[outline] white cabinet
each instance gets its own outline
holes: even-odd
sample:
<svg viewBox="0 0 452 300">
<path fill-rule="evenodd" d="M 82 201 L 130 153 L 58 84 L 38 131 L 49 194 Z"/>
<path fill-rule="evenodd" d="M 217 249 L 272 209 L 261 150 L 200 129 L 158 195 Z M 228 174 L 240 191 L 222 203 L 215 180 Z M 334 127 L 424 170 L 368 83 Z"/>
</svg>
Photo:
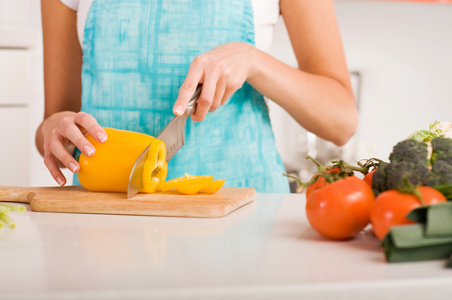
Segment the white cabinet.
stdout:
<svg viewBox="0 0 452 300">
<path fill-rule="evenodd" d="M 30 76 L 31 58 L 28 50 L 22 49 L 0 49 L 0 105 L 5 106 L 26 106 L 29 104 L 30 92 Z"/>
<path fill-rule="evenodd" d="M 30 182 L 30 160 L 29 156 L 30 142 L 29 108 L 30 90 L 30 55 L 27 49 L 0 49 L 0 156 L 0 185 L 6 185 L 27 186 Z"/>
</svg>

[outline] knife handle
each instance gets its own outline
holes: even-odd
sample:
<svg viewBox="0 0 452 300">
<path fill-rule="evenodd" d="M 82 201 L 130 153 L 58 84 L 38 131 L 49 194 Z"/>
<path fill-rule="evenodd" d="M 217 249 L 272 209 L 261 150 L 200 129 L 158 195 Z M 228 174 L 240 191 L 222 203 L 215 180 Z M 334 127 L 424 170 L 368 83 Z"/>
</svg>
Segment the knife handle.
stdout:
<svg viewBox="0 0 452 300">
<path fill-rule="evenodd" d="M 202 89 L 202 85 L 200 82 L 197 87 L 194 94 L 193 95 L 188 104 L 184 113 L 184 116 L 188 118 L 188 117 L 196 112 L 197 102 L 201 93 Z"/>
<path fill-rule="evenodd" d="M 11 202 L 13 202 L 30 203 L 31 201 L 36 195 L 35 193 L 16 187 L 0 187 L 0 201 Z"/>
</svg>

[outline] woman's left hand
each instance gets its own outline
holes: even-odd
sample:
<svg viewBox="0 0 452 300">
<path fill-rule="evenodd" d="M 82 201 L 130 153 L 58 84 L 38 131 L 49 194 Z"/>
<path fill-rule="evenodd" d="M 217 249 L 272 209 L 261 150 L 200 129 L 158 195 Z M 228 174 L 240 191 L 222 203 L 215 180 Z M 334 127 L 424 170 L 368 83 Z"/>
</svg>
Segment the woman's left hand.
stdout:
<svg viewBox="0 0 452 300">
<path fill-rule="evenodd" d="M 251 44 L 236 42 L 231 42 L 216 47 L 208 52 L 196 57 L 191 64 L 185 80 L 179 90 L 179 94 L 173 109 L 173 112 L 177 115 L 183 114 L 188 103 L 193 95 L 198 84 L 202 83 L 203 85 L 201 94 L 198 100 L 196 112 L 192 117 L 192 121 L 202 121 L 209 112 L 214 112 L 219 106 L 224 104 L 232 95 L 235 91 L 241 88 L 252 72 L 255 60 L 256 60 L 255 48 Z"/>
</svg>

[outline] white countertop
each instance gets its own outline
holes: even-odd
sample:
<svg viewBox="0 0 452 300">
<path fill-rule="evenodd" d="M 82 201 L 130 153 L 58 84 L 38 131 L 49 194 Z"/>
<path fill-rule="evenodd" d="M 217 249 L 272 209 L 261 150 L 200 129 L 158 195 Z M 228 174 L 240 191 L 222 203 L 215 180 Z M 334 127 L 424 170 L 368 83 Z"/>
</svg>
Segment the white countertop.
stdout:
<svg viewBox="0 0 452 300">
<path fill-rule="evenodd" d="M 215 219 L 199 219 L 156 217 L 25 212 L 11 214 L 18 224 L 15 229 L 3 228 L 0 232 L 0 299 L 251 299 L 425 299 L 450 299 L 452 292 L 452 270 L 444 267 L 445 260 L 409 263 L 388 264 L 376 238 L 367 231 L 354 240 L 343 242 L 328 241 L 319 236 L 308 224 L 304 213 L 305 195 L 258 194 L 255 201 L 223 218 Z"/>
</svg>

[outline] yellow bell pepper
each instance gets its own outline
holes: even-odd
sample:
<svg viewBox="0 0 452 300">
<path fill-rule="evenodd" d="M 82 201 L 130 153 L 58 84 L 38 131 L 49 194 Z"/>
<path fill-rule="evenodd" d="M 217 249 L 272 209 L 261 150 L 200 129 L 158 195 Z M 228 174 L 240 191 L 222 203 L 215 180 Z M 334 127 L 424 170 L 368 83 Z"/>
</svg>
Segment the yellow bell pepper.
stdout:
<svg viewBox="0 0 452 300">
<path fill-rule="evenodd" d="M 97 150 L 92 157 L 87 157 L 82 153 L 79 158 L 80 168 L 78 177 L 80 182 L 83 187 L 91 191 L 118 192 L 127 192 L 129 178 L 132 169 L 137 159 L 154 138 L 148 135 L 136 132 L 109 128 L 104 128 L 108 136 L 107 142 L 101 143 L 97 142 L 90 134 L 87 138 Z M 143 169 L 143 187 L 141 192 L 150 193 L 156 192 L 158 185 L 166 180 L 168 166 L 166 160 L 166 146 L 162 141 L 158 140 L 153 142 Z"/>
</svg>

